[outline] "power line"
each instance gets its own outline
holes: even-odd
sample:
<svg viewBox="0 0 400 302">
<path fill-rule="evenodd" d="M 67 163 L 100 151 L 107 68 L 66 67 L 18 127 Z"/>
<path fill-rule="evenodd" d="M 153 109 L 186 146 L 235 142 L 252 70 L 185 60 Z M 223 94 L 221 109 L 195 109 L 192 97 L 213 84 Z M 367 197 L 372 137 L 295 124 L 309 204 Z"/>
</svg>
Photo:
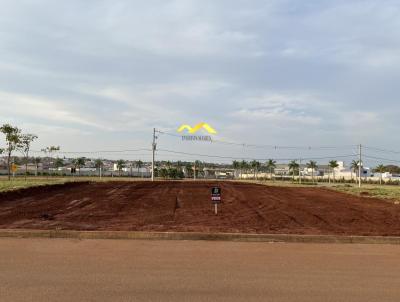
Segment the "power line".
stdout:
<svg viewBox="0 0 400 302">
<path fill-rule="evenodd" d="M 84 151 L 63 151 L 61 150 L 56 153 L 67 154 L 84 154 L 103 153 L 123 153 L 130 152 L 149 151 L 150 153 L 151 149 L 142 148 L 140 149 L 135 149 L 117 150 L 102 150 Z M 46 152 L 37 150 L 33 150 L 30 152 L 37 153 L 44 153 Z"/>
<path fill-rule="evenodd" d="M 400 160 L 391 159 L 379 157 L 370 156 L 368 155 L 364 155 L 365 158 L 379 160 L 385 161 L 389 162 L 400 163 Z"/>
<path fill-rule="evenodd" d="M 104 150 L 82 151 L 60 151 L 56 153 L 61 154 L 88 154 L 111 153 L 124 153 L 124 155 L 146 156 L 150 156 L 152 149 L 144 148 L 140 148 L 138 149 L 110 150 Z M 156 152 L 158 153 L 163 152 L 175 154 L 199 157 L 215 158 L 229 160 L 252 160 L 265 161 L 270 158 L 260 158 L 241 156 L 227 156 L 207 154 L 193 153 L 174 150 L 168 149 L 157 149 Z M 343 158 L 354 157 L 358 154 L 351 154 L 349 155 L 338 155 L 319 157 L 301 157 L 301 156 L 294 158 L 274 158 L 275 160 L 282 161 L 299 160 L 300 157 L 303 160 L 319 160 L 337 158 Z M 142 154 L 128 153 L 131 152 L 139 152 L 142 151 L 148 151 L 148 154 Z M 32 149 L 32 153 L 43 153 L 43 151 L 33 150 Z"/>
<path fill-rule="evenodd" d="M 158 149 L 158 151 L 161 151 L 169 153 L 186 155 L 193 156 L 205 157 L 214 158 L 226 159 L 237 160 L 251 160 L 266 161 L 270 159 L 268 158 L 263 158 L 241 157 L 224 156 L 216 155 L 203 154 L 195 153 L 183 152 L 179 151 L 166 149 Z M 325 159 L 354 157 L 358 155 L 356 154 L 353 154 L 349 155 L 340 155 L 325 157 L 301 157 L 302 160 L 320 160 Z M 296 158 L 274 158 L 274 160 L 285 161 L 295 160 L 299 160 L 300 156 Z"/>
<path fill-rule="evenodd" d="M 373 147 L 369 147 L 367 146 L 363 148 L 371 150 L 373 150 L 386 153 L 399 154 L 400 154 L 400 151 L 392 150 L 385 149 Z"/>
<path fill-rule="evenodd" d="M 334 150 L 348 148 L 352 148 L 357 147 L 357 145 L 353 145 L 331 146 L 289 146 L 269 145 L 255 144 L 243 143 L 233 142 L 215 139 L 211 139 L 210 143 L 216 143 L 220 144 L 237 146 L 247 148 L 281 149 L 308 150 L 314 150 L 318 149 L 321 150 L 332 149 Z M 159 130 L 157 130 L 158 133 L 173 137 L 182 138 L 182 137 L 183 136 Z"/>
</svg>

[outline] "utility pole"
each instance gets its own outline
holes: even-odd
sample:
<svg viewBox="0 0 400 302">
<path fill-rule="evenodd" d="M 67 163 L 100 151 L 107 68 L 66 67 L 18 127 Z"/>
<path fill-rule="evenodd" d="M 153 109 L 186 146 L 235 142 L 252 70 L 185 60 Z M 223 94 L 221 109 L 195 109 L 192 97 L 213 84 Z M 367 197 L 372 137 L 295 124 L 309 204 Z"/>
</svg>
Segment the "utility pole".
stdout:
<svg viewBox="0 0 400 302">
<path fill-rule="evenodd" d="M 194 163 L 194 180 L 196 180 L 196 160 Z"/>
<path fill-rule="evenodd" d="M 152 151 L 152 181 L 154 181 L 154 177 L 155 163 L 155 159 L 156 143 L 156 130 L 157 129 L 153 128 L 153 134 Z"/>
<path fill-rule="evenodd" d="M 359 188 L 361 188 L 362 179 L 361 179 L 362 163 L 362 146 L 360 143 L 359 148 Z"/>
<path fill-rule="evenodd" d="M 302 159 L 300 159 L 299 162 L 299 183 L 301 184 L 302 183 L 302 179 L 301 170 Z"/>
</svg>

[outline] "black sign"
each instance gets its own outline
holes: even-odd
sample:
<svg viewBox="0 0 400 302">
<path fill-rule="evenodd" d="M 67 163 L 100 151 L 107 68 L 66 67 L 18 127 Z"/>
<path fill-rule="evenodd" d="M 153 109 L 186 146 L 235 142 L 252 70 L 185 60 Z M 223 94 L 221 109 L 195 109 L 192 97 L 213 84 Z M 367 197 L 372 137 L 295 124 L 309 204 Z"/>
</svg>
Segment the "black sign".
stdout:
<svg viewBox="0 0 400 302">
<path fill-rule="evenodd" d="M 216 204 L 221 202 L 221 188 L 219 187 L 213 187 L 211 191 L 211 201 Z"/>
</svg>

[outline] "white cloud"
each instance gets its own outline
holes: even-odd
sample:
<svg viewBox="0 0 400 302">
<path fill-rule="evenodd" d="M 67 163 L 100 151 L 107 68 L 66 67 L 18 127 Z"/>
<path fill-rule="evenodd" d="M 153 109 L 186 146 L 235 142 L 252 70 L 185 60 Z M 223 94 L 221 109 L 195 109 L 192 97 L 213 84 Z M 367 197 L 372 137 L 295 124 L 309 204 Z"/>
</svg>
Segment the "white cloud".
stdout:
<svg viewBox="0 0 400 302">
<path fill-rule="evenodd" d="M 123 145 L 144 142 L 153 127 L 174 130 L 177 124 L 207 121 L 216 126 L 221 134 L 241 141 L 254 140 L 268 132 L 270 142 L 300 139 L 305 142 L 335 139 L 357 141 L 368 135 L 380 143 L 398 144 L 390 136 L 397 124 L 398 99 L 396 79 L 400 77 L 400 11 L 397 1 L 283 1 L 168 1 L 150 0 L 145 2 L 129 1 L 108 2 L 78 1 L 57 2 L 43 0 L 38 3 L 5 1 L 0 12 L 0 119 L 22 125 L 34 125 L 41 133 L 48 126 L 47 136 L 55 141 L 62 139 L 52 127 L 62 127 L 72 145 L 81 132 L 85 137 L 80 146 L 88 148 L 111 142 Z M 254 137 L 247 135 L 250 129 Z M 91 132 L 93 139 L 87 139 Z"/>
<path fill-rule="evenodd" d="M 101 130 L 108 130 L 108 128 L 101 124 L 96 122 L 89 112 L 80 112 L 79 108 L 72 108 L 72 106 L 68 106 L 68 100 L 61 100 L 48 99 L 36 96 L 11 93 L 0 91 L 0 105 L 2 108 L 1 114 L 2 118 L 6 118 L 10 116 L 22 118 L 33 118 L 60 123 L 70 123 L 82 126 L 88 126 L 97 128 Z"/>
</svg>

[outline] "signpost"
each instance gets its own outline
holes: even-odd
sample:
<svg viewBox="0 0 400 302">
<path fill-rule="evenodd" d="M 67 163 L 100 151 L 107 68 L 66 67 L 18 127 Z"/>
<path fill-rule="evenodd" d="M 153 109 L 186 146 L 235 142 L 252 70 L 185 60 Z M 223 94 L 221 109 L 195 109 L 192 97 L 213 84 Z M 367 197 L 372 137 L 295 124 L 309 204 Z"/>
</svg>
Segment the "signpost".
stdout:
<svg viewBox="0 0 400 302">
<path fill-rule="evenodd" d="M 219 214 L 218 213 L 218 204 L 221 203 L 221 188 L 219 187 L 213 187 L 211 191 L 211 200 L 214 205 L 215 215 Z"/>
<path fill-rule="evenodd" d="M 14 163 L 12 163 L 11 166 L 11 172 L 13 173 L 13 177 L 15 177 L 15 173 L 17 172 L 18 168 L 18 166 Z"/>
</svg>

